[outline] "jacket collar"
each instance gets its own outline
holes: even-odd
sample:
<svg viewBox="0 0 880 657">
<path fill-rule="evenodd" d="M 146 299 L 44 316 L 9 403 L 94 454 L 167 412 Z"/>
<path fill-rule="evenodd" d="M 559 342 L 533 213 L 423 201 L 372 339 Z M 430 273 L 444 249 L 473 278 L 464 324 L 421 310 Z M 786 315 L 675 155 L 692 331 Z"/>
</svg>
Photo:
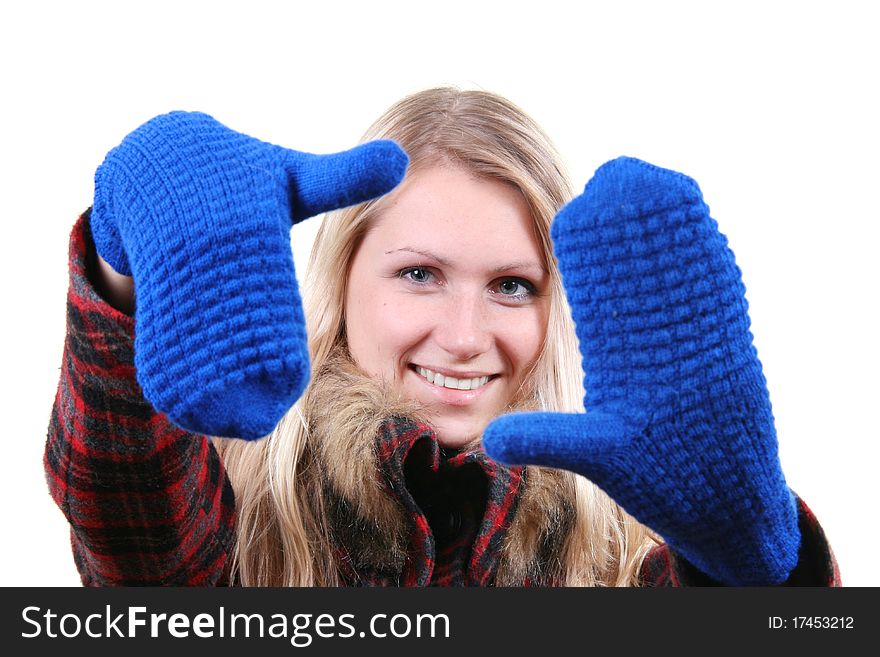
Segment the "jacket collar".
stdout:
<svg viewBox="0 0 880 657">
<path fill-rule="evenodd" d="M 310 441 L 322 474 L 323 500 L 336 561 L 346 582 L 355 585 L 548 585 L 561 581 L 561 555 L 574 520 L 573 489 L 557 470 L 529 467 L 507 467 L 490 459 L 477 442 L 458 452 L 443 451 L 421 408 L 397 398 L 358 371 L 346 356 L 337 354 L 317 373 L 306 399 L 306 416 L 311 418 Z"/>
</svg>

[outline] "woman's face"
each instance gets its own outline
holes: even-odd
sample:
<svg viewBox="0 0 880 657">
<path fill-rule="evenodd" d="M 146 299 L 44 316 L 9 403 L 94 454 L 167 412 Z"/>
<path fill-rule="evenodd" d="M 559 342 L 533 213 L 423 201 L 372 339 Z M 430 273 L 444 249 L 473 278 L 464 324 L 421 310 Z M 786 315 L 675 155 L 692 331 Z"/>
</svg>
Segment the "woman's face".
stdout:
<svg viewBox="0 0 880 657">
<path fill-rule="evenodd" d="M 476 178 L 466 171 L 451 167 L 437 166 L 410 175 L 388 199 L 386 208 L 373 220 L 354 257 L 349 274 L 346 301 L 346 326 L 349 349 L 357 364 L 373 378 L 396 387 L 405 397 L 425 404 L 431 413 L 431 422 L 442 445 L 457 448 L 480 434 L 490 420 L 502 412 L 520 387 L 542 348 L 548 318 L 550 281 L 525 200 L 512 186 L 496 181 Z"/>
</svg>

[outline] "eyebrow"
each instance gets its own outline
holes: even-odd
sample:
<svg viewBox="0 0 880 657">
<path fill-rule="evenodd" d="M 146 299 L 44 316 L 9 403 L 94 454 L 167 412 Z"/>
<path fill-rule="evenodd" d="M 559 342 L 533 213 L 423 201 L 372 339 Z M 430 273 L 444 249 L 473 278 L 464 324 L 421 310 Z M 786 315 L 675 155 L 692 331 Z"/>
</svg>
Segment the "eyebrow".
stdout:
<svg viewBox="0 0 880 657">
<path fill-rule="evenodd" d="M 411 247 L 402 247 L 402 248 L 386 251 L 385 254 L 387 255 L 399 252 L 409 252 L 417 254 L 433 260 L 445 266 L 451 266 L 451 263 L 447 260 L 431 252 L 413 248 Z"/>
<path fill-rule="evenodd" d="M 493 268 L 492 273 L 500 273 L 505 271 L 526 269 L 536 271 L 542 274 L 548 274 L 547 268 L 539 263 L 532 261 L 515 261 Z M 400 252 L 410 252 L 433 260 L 445 266 L 452 266 L 449 261 L 429 251 L 408 247 L 401 248 L 388 251 L 384 253 L 388 255 Z"/>
<path fill-rule="evenodd" d="M 512 270 L 533 270 L 542 274 L 545 274 L 549 273 L 545 267 L 538 263 L 533 261 L 516 261 L 499 266 L 493 269 L 493 273 L 499 273 Z"/>
</svg>

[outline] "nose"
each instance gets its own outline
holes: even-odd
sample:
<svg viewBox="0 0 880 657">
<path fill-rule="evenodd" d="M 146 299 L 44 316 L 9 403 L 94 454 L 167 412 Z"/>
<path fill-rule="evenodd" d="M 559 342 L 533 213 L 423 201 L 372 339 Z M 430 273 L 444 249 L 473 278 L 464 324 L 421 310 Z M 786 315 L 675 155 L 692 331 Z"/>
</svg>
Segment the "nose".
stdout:
<svg viewBox="0 0 880 657">
<path fill-rule="evenodd" d="M 434 333 L 434 337 L 438 345 L 458 361 L 463 362 L 468 361 L 489 350 L 493 341 L 490 317 L 479 294 L 468 294 L 450 295 L 442 316 L 437 318 Z"/>
</svg>

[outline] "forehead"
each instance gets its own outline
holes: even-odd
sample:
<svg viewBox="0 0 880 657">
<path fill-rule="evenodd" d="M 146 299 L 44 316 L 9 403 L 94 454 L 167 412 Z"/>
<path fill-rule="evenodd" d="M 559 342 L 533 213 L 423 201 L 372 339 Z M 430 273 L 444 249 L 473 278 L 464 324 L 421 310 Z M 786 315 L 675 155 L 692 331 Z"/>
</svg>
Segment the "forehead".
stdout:
<svg viewBox="0 0 880 657">
<path fill-rule="evenodd" d="M 429 250 L 460 259 L 468 257 L 511 259 L 531 259 L 541 263 L 543 258 L 535 233 L 535 224 L 523 195 L 512 185 L 496 180 L 477 177 L 462 169 L 448 166 L 436 166 L 408 176 L 402 185 L 390 195 L 385 206 L 372 221 L 365 240 L 388 251 L 405 247 Z"/>
</svg>

